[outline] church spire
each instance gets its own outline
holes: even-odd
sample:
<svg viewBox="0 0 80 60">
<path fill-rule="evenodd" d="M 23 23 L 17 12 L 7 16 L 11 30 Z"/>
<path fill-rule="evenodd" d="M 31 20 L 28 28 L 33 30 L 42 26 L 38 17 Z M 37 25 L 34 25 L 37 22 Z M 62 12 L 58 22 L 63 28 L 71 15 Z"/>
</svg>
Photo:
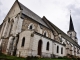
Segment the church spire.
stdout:
<svg viewBox="0 0 80 60">
<path fill-rule="evenodd" d="M 70 15 L 70 19 L 69 30 L 67 33 L 69 37 L 70 37 L 76 42 L 78 42 L 76 35 L 76 32 L 75 32 L 72 20 L 71 13 Z"/>
<path fill-rule="evenodd" d="M 69 31 L 74 31 L 74 28 L 71 15 L 70 16 L 70 20 Z"/>
</svg>

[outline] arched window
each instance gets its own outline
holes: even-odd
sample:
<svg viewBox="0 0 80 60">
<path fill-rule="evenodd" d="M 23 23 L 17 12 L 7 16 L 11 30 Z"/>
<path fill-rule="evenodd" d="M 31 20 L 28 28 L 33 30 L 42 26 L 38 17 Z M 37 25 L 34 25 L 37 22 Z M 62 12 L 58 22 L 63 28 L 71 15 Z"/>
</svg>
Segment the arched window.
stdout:
<svg viewBox="0 0 80 60">
<path fill-rule="evenodd" d="M 30 25 L 29 29 L 32 29 L 32 25 Z"/>
<path fill-rule="evenodd" d="M 57 46 L 57 53 L 59 53 L 59 46 Z"/>
<path fill-rule="evenodd" d="M 39 40 L 38 45 L 38 55 L 40 55 L 41 57 L 42 53 L 42 44 L 43 44 L 42 40 Z"/>
<path fill-rule="evenodd" d="M 61 54 L 63 54 L 63 48 L 61 48 Z"/>
<path fill-rule="evenodd" d="M 47 42 L 46 49 L 47 50 L 49 51 L 49 42 Z"/>
<path fill-rule="evenodd" d="M 30 23 L 28 27 L 28 29 L 32 29 L 30 30 L 35 29 L 35 27 L 33 23 Z"/>
<path fill-rule="evenodd" d="M 44 36 L 46 36 L 46 32 L 45 31 Z"/>
<path fill-rule="evenodd" d="M 43 34 L 45 37 L 47 34 L 45 30 Z"/>
<path fill-rule="evenodd" d="M 25 37 L 23 37 L 21 47 L 23 47 L 25 43 Z"/>
</svg>

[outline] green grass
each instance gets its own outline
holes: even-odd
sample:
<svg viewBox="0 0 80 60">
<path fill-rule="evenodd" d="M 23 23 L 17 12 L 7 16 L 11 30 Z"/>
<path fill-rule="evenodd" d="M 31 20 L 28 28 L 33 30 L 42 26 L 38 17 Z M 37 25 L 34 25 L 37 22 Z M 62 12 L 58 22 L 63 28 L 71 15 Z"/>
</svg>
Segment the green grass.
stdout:
<svg viewBox="0 0 80 60">
<path fill-rule="evenodd" d="M 18 57 L 5 55 L 1 53 L 0 54 L 0 59 L 12 60 L 27 60 L 24 58 Z"/>
<path fill-rule="evenodd" d="M 51 59 L 47 58 L 43 58 L 38 60 L 68 60 L 66 59 Z"/>
<path fill-rule="evenodd" d="M 30 60 L 30 59 L 23 58 L 14 56 L 5 55 L 1 53 L 0 54 L 0 60 L 3 58 L 7 60 Z M 59 59 L 57 58 L 53 59 L 49 58 L 37 58 L 39 59 L 32 58 L 31 60 L 72 60 L 70 59 L 66 59 L 68 58 L 63 59 Z"/>
<path fill-rule="evenodd" d="M 25 58 L 18 57 L 5 55 L 4 54 L 0 54 L 0 59 L 3 58 L 7 60 L 28 60 Z M 67 60 L 65 59 L 56 59 L 44 58 L 40 58 L 36 60 Z M 33 59 L 31 60 L 35 60 L 37 59 Z"/>
</svg>

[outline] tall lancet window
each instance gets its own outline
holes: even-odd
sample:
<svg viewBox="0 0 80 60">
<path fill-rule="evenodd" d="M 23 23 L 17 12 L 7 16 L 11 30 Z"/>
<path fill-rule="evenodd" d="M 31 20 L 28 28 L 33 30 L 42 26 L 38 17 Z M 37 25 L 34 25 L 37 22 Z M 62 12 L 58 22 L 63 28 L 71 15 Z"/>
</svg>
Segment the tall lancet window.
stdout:
<svg viewBox="0 0 80 60">
<path fill-rule="evenodd" d="M 46 50 L 50 51 L 49 50 L 49 42 L 47 42 Z"/>
<path fill-rule="evenodd" d="M 63 46 L 61 49 L 61 54 L 63 54 Z"/>
<path fill-rule="evenodd" d="M 25 37 L 23 37 L 21 47 L 24 47 L 25 41 Z"/>
<path fill-rule="evenodd" d="M 57 46 L 57 53 L 59 53 L 59 46 Z"/>
</svg>

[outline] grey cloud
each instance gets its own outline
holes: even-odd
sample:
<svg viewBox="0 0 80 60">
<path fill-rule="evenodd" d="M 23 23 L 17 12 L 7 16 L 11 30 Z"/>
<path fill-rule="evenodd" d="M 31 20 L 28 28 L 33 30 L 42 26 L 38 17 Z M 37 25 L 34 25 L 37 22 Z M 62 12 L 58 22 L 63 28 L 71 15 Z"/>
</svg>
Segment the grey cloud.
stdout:
<svg viewBox="0 0 80 60">
<path fill-rule="evenodd" d="M 80 17 L 77 16 L 80 16 L 80 8 L 76 8 L 76 6 L 74 5 L 69 5 L 68 8 L 68 10 L 71 10 L 71 14 L 75 19 L 79 19 Z"/>
<path fill-rule="evenodd" d="M 0 18 L 0 24 L 1 24 L 6 15 L 6 13 L 2 13 L 1 11 Z"/>
<path fill-rule="evenodd" d="M 74 25 L 75 30 L 77 33 L 77 35 L 79 43 L 80 45 L 80 26 L 79 28 L 80 24 L 80 8 L 76 8 L 76 6 L 74 5 L 69 5 L 68 7 L 69 11 L 71 9 L 72 12 L 71 13 Z"/>
<path fill-rule="evenodd" d="M 0 8 L 2 4 L 0 0 Z M 0 16 L 1 14 L 1 7 L 0 9 Z"/>
<path fill-rule="evenodd" d="M 1 5 L 2 5 L 1 1 L 0 4 Z"/>
<path fill-rule="evenodd" d="M 2 2 L 0 0 L 0 5 L 2 5 Z"/>
<path fill-rule="evenodd" d="M 1 14 L 1 10 L 0 8 L 0 12 Z"/>
</svg>

